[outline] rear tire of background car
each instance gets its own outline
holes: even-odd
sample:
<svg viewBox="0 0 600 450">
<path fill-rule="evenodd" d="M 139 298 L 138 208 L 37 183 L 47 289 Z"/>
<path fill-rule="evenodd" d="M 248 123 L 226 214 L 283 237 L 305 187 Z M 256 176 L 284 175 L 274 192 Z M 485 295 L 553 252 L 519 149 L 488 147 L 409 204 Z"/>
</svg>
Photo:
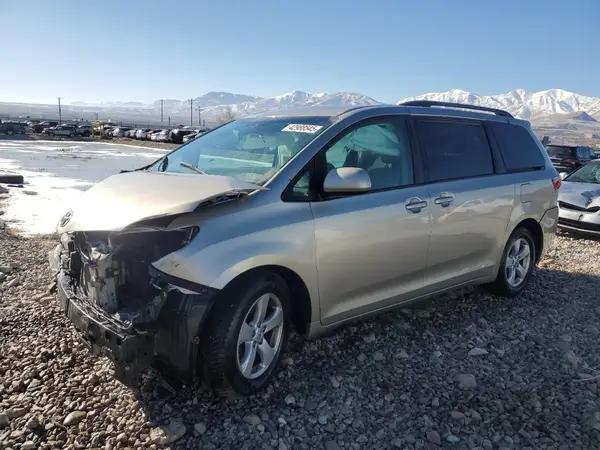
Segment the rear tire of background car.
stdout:
<svg viewBox="0 0 600 450">
<path fill-rule="evenodd" d="M 74 133 L 70 133 L 69 136 L 70 138 L 74 138 L 75 136 L 75 134 Z"/>
<path fill-rule="evenodd" d="M 6 133 L 7 135 L 12 136 L 14 134 L 13 130 L 7 130 Z"/>
<path fill-rule="evenodd" d="M 282 278 L 270 271 L 256 271 L 235 281 L 221 292 L 212 308 L 202 333 L 200 361 L 204 382 L 219 395 L 229 398 L 238 398 L 251 395 L 266 384 L 279 366 L 282 355 L 286 346 L 290 328 L 290 295 L 288 287 Z"/>
<path fill-rule="evenodd" d="M 535 242 L 531 234 L 526 228 L 518 227 L 511 235 L 504 249 L 497 277 L 495 281 L 487 286 L 488 290 L 494 294 L 511 298 L 521 293 L 527 285 L 531 277 L 535 265 L 536 253 Z"/>
</svg>

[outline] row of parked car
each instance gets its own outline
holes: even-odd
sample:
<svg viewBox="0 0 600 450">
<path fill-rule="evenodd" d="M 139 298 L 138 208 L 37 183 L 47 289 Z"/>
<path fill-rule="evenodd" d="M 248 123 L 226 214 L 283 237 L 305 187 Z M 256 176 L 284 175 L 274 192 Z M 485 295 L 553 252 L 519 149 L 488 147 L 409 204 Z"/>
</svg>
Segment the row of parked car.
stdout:
<svg viewBox="0 0 600 450">
<path fill-rule="evenodd" d="M 94 131 L 106 138 L 117 137 L 123 137 L 140 140 L 147 140 L 159 142 L 169 142 L 181 144 L 192 140 L 205 132 L 207 130 L 191 127 L 181 127 L 173 129 L 132 128 L 130 127 L 104 125 Z"/>
</svg>

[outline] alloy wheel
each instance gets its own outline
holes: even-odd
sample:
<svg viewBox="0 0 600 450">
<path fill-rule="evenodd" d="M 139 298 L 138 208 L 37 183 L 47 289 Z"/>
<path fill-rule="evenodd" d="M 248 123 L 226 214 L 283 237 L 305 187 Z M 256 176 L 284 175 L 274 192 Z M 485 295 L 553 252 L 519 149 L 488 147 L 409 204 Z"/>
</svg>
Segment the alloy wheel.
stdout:
<svg viewBox="0 0 600 450">
<path fill-rule="evenodd" d="M 261 296 L 252 304 L 240 328 L 237 341 L 237 364 L 241 374 L 248 379 L 256 379 L 265 373 L 273 362 L 283 342 L 284 332 L 284 315 L 281 301 L 275 294 L 269 293 Z"/>
<path fill-rule="evenodd" d="M 531 264 L 531 248 L 528 241 L 524 238 L 520 237 L 513 242 L 507 254 L 505 263 L 506 277 L 508 284 L 513 288 L 519 287 L 525 280 Z"/>
</svg>

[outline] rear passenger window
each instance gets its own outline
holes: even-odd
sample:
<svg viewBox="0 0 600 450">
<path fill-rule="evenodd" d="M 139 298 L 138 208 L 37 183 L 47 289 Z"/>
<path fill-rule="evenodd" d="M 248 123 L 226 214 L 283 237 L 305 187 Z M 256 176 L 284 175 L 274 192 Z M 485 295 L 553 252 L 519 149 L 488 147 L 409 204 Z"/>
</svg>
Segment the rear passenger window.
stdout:
<svg viewBox="0 0 600 450">
<path fill-rule="evenodd" d="M 449 121 L 420 121 L 417 125 L 420 138 L 426 153 L 430 181 L 437 181 L 481 176 L 495 173 L 494 169 L 491 150 L 485 130 L 481 124 Z"/>
<path fill-rule="evenodd" d="M 521 126 L 504 123 L 491 122 L 490 124 L 499 146 L 506 170 L 510 172 L 536 170 L 545 168 L 545 160 L 537 144 L 527 129 Z"/>
</svg>

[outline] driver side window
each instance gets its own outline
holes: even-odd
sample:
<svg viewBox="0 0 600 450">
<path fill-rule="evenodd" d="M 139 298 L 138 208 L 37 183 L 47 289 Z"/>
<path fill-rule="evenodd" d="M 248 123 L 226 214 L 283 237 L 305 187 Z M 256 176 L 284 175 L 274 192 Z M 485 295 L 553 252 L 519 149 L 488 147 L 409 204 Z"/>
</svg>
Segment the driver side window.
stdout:
<svg viewBox="0 0 600 450">
<path fill-rule="evenodd" d="M 373 190 L 387 189 L 411 185 L 414 181 L 413 163 L 407 124 L 406 120 L 401 118 L 386 118 L 375 122 L 371 121 L 342 135 L 335 144 L 328 149 L 325 156 L 327 168 L 327 172 L 344 167 L 354 167 L 364 169 L 370 176 Z"/>
</svg>

